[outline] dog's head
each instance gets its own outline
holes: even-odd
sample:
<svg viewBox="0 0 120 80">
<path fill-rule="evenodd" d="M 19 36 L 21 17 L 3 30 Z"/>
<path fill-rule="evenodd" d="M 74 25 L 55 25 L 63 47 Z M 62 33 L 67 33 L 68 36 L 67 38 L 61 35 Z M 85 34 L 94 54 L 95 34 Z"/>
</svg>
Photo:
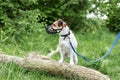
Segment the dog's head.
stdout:
<svg viewBox="0 0 120 80">
<path fill-rule="evenodd" d="M 46 27 L 46 32 L 50 34 L 53 34 L 61 32 L 64 27 L 66 27 L 66 23 L 61 19 L 59 19 L 56 21 L 51 25 Z"/>
</svg>

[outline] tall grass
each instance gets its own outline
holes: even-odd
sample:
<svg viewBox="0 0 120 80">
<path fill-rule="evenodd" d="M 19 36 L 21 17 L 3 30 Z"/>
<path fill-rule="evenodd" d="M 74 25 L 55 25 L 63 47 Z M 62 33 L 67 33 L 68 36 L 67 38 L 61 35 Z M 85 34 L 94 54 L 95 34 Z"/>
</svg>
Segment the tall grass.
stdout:
<svg viewBox="0 0 120 80">
<path fill-rule="evenodd" d="M 58 35 L 51 35 L 47 34 L 44 30 L 39 33 L 35 33 L 28 36 L 24 35 L 19 41 L 16 41 L 14 37 L 9 37 L 11 38 L 6 39 L 6 41 L 0 42 L 0 51 L 4 52 L 7 54 L 19 56 L 23 57 L 27 55 L 29 52 L 33 52 L 34 51 L 39 53 L 40 54 L 47 55 L 50 51 L 50 49 L 56 49 L 58 41 Z M 77 51 L 83 55 L 87 57 L 91 60 L 94 60 L 102 56 L 108 51 L 111 46 L 113 42 L 116 37 L 116 34 L 110 32 L 105 30 L 102 30 L 98 31 L 94 32 L 96 33 L 89 32 L 83 33 L 74 31 L 76 37 L 78 42 L 78 46 Z M 63 76 L 54 76 L 47 74 L 49 73 L 38 71 L 33 71 L 31 72 L 24 68 L 16 65 L 12 63 L 10 64 L 8 64 L 0 63 L 0 80 L 66 80 L 68 79 L 61 77 Z M 119 80 L 120 72 L 120 60 L 119 56 L 120 50 L 120 39 L 119 41 L 115 47 L 110 54 L 110 55 L 105 58 L 101 61 L 93 64 L 90 64 L 84 61 L 83 59 L 79 58 L 79 64 L 77 65 L 80 65 L 95 69 L 105 74 L 110 76 L 111 80 Z M 54 59 L 59 60 L 59 54 L 55 54 L 53 57 Z"/>
</svg>

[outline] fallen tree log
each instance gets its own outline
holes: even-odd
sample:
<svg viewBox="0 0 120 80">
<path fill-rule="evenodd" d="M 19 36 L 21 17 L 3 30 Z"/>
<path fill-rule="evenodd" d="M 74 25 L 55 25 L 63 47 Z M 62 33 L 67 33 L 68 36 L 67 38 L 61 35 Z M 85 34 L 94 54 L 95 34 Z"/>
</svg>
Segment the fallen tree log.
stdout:
<svg viewBox="0 0 120 80">
<path fill-rule="evenodd" d="M 110 80 L 107 76 L 95 70 L 81 66 L 75 65 L 71 65 L 67 63 L 64 63 L 60 64 L 56 61 L 46 56 L 40 55 L 36 53 L 32 52 L 34 53 L 30 53 L 27 57 L 23 58 L 22 57 L 12 56 L 0 53 L 0 62 L 6 63 L 10 63 L 12 62 L 20 66 L 30 69 L 40 71 L 45 71 L 51 74 L 56 75 L 60 75 L 64 77 L 67 77 L 72 79 L 83 80 Z"/>
</svg>

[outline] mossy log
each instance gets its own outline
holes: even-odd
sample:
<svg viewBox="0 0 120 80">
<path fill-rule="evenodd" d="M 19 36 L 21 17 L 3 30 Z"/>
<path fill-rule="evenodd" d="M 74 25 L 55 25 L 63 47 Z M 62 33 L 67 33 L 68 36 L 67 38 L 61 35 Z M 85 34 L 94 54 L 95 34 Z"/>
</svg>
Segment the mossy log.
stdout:
<svg viewBox="0 0 120 80">
<path fill-rule="evenodd" d="M 107 76 L 95 70 L 81 66 L 77 65 L 71 65 L 68 63 L 64 63 L 60 64 L 56 61 L 46 56 L 41 55 L 34 52 L 32 53 L 31 53 L 26 57 L 25 58 L 14 56 L 8 55 L 1 53 L 0 54 L 0 62 L 6 63 L 10 63 L 12 62 L 20 66 L 30 69 L 40 71 L 45 71 L 49 73 L 49 74 L 56 75 L 60 75 L 64 77 L 71 78 L 69 79 L 82 80 L 110 80 Z"/>
</svg>

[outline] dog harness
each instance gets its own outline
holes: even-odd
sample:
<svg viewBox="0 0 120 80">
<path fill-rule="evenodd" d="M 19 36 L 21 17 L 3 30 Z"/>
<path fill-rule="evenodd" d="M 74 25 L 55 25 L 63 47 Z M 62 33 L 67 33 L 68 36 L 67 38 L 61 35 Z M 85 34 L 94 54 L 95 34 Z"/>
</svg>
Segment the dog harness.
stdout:
<svg viewBox="0 0 120 80">
<path fill-rule="evenodd" d="M 68 33 L 64 35 L 60 35 L 61 37 L 65 37 L 63 39 L 64 41 L 67 37 L 68 36 L 70 35 L 70 30 Z"/>
</svg>

